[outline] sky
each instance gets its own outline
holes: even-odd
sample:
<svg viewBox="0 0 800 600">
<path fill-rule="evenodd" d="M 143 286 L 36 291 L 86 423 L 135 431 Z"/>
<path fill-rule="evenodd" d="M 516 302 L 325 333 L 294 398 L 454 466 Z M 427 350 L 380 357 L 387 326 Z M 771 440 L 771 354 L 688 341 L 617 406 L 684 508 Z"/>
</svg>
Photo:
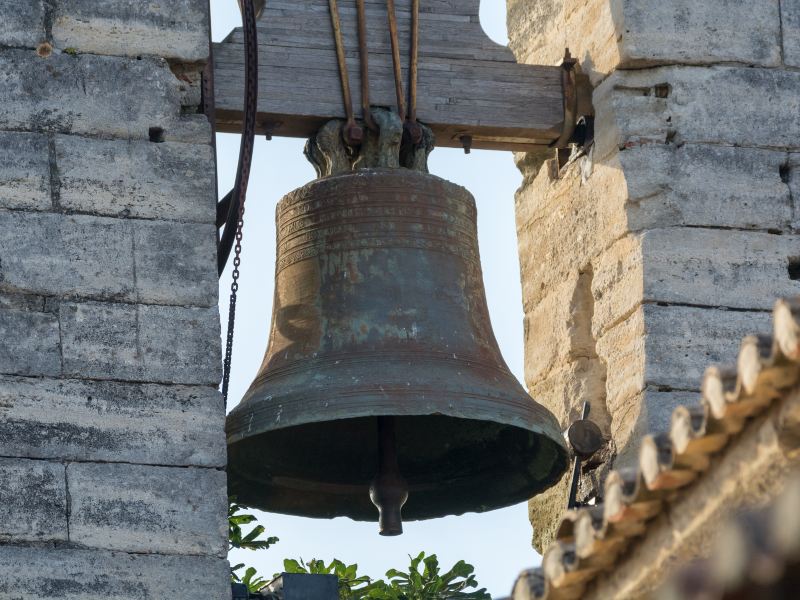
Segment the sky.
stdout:
<svg viewBox="0 0 800 600">
<path fill-rule="evenodd" d="M 376 523 L 357 523 L 347 519 L 315 520 L 271 514 L 257 513 L 268 534 L 279 537 L 281 542 L 264 552 L 233 552 L 230 561 L 256 567 L 265 577 L 281 571 L 283 558 L 324 559 L 338 558 L 349 564 L 358 563 L 360 573 L 381 578 L 389 568 L 406 568 L 409 556 L 423 551 L 437 554 L 443 567 L 448 568 L 462 558 L 475 566 L 478 580 L 494 597 L 507 596 L 519 571 L 539 564 L 540 558 L 531 547 L 531 531 L 525 504 L 493 512 L 404 524 L 405 534 L 396 538 L 380 538 Z M 232 409 L 252 382 L 265 352 L 271 317 L 274 280 L 275 240 L 274 209 L 280 197 L 316 177 L 313 169 L 302 154 L 304 140 L 280 138 L 267 141 L 261 136 L 256 141 L 253 168 L 246 207 L 242 263 L 229 405 Z M 438 148 L 430 157 L 430 172 L 466 187 L 475 195 L 478 209 L 478 231 L 484 278 L 493 328 L 504 356 L 512 372 L 522 381 L 523 371 L 523 318 L 514 212 L 514 193 L 522 181 L 509 152 L 474 151 L 468 156 L 460 150 Z M 228 134 L 217 135 L 219 188 L 221 196 L 232 187 L 238 158 L 239 136 Z M 482 0 L 481 21 L 489 37 L 500 43 L 507 43 L 505 21 L 505 0 Z M 218 41 L 239 24 L 238 6 L 234 0 L 211 0 L 213 37 Z M 220 281 L 220 304 L 223 332 L 226 326 L 230 284 L 230 268 Z"/>
</svg>

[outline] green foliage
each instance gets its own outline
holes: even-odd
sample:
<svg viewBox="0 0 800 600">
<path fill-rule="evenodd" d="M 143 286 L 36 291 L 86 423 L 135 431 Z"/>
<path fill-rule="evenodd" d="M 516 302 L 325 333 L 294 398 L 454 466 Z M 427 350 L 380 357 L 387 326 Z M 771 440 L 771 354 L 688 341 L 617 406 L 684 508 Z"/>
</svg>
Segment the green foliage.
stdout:
<svg viewBox="0 0 800 600">
<path fill-rule="evenodd" d="M 243 531 L 242 527 L 250 524 L 256 521 L 256 516 L 243 513 L 244 507 L 236 503 L 236 499 L 232 497 L 229 501 L 228 521 L 229 527 L 229 549 L 262 550 L 267 549 L 279 541 L 277 537 L 262 538 L 266 528 L 261 525 L 256 525 L 248 532 Z M 242 563 L 231 567 L 231 578 L 233 582 L 246 584 L 251 592 L 257 592 L 269 582 L 258 575 L 256 569 L 252 567 L 247 568 L 242 576 L 238 573 L 246 566 Z"/>
<path fill-rule="evenodd" d="M 321 560 L 313 559 L 307 563 L 287 558 L 284 562 L 284 572 L 291 573 L 336 575 L 339 580 L 339 596 L 341 600 L 355 600 L 369 597 L 367 594 L 372 586 L 369 576 L 361 576 L 357 575 L 358 565 L 346 565 L 336 558 L 327 565 Z"/>
<path fill-rule="evenodd" d="M 474 567 L 462 560 L 442 574 L 436 554 L 428 556 L 423 552 L 412 559 L 407 573 L 392 568 L 386 574 L 388 582 L 377 582 L 380 584 L 370 591 L 366 598 L 389 600 L 492 600 L 484 588 L 474 591 L 466 591 L 478 587 L 474 572 Z"/>
<path fill-rule="evenodd" d="M 492 600 L 485 589 L 471 590 L 478 587 L 473 566 L 461 560 L 443 574 L 436 555 L 427 556 L 423 552 L 415 557 L 410 557 L 410 564 L 407 572 L 394 569 L 387 571 L 385 580 L 373 580 L 367 576 L 358 574 L 358 564 L 348 565 L 336 558 L 327 565 L 324 561 L 314 559 L 308 562 L 289 559 L 284 561 L 284 572 L 289 573 L 322 574 L 335 575 L 339 580 L 339 600 Z M 244 513 L 245 507 L 236 503 L 236 498 L 229 498 L 229 549 L 266 550 L 279 541 L 277 537 L 264 537 L 265 527 L 257 524 L 248 532 L 242 528 L 257 521 L 254 515 Z M 258 575 L 257 570 L 242 563 L 231 567 L 231 577 L 233 582 L 245 584 L 251 592 L 259 592 L 269 581 Z"/>
<path fill-rule="evenodd" d="M 339 596 L 341 600 L 491 600 L 491 596 L 485 590 L 467 591 L 478 586 L 474 573 L 474 567 L 461 560 L 447 572 L 442 573 L 436 555 L 426 556 L 424 552 L 412 559 L 407 573 L 392 568 L 386 574 L 386 580 L 372 581 L 368 576 L 358 576 L 357 565 L 345 565 L 342 561 L 334 560 L 327 565 L 322 560 L 312 560 L 308 562 L 293 560 L 284 560 L 284 568 L 286 573 L 335 574 L 339 579 Z"/>
<path fill-rule="evenodd" d="M 266 528 L 262 525 L 257 525 L 248 533 L 243 533 L 242 526 L 251 524 L 256 521 L 256 516 L 249 514 L 245 514 L 242 512 L 245 508 L 235 502 L 235 498 L 231 498 L 229 502 L 228 520 L 229 526 L 229 548 L 232 549 L 260 550 L 267 549 L 279 541 L 277 537 L 269 537 L 265 539 L 259 539 L 264 533 Z"/>
</svg>

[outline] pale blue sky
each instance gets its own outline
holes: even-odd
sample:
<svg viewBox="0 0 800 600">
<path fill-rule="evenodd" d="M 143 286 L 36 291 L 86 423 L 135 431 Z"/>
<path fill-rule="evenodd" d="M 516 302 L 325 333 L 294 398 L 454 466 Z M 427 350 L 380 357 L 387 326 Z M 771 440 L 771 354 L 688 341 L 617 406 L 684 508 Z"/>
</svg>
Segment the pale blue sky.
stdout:
<svg viewBox="0 0 800 600">
<path fill-rule="evenodd" d="M 271 549 L 258 553 L 237 553 L 231 557 L 231 562 L 246 562 L 268 575 L 280 571 L 283 558 L 339 558 L 349 563 L 358 563 L 362 573 L 381 577 L 388 568 L 407 566 L 407 556 L 422 551 L 436 553 L 445 567 L 462 558 L 475 565 L 478 579 L 495 596 L 507 595 L 519 570 L 538 564 L 540 559 L 530 546 L 531 532 L 525 503 L 490 513 L 406 524 L 404 535 L 397 538 L 380 538 L 375 523 L 358 523 L 345 519 L 323 521 L 269 514 L 259 514 L 270 535 L 277 535 L 282 541 Z M 270 142 L 258 138 L 256 145 L 245 224 L 243 261 L 230 396 L 231 407 L 237 403 L 253 379 L 265 352 L 272 307 L 275 243 L 274 209 L 279 198 L 312 179 L 315 173 L 302 154 L 303 140 L 277 138 Z M 477 151 L 466 157 L 460 150 L 436 149 L 431 157 L 431 172 L 467 187 L 477 198 L 480 247 L 488 302 L 495 333 L 508 365 L 521 380 L 523 372 L 523 320 L 514 219 L 514 193 L 522 180 L 510 153 Z M 238 153 L 239 136 L 218 135 L 219 191 L 224 194 L 232 186 Z M 506 43 L 505 0 L 482 0 L 481 19 L 487 33 L 498 42 Z M 238 10 L 235 0 L 211 0 L 214 40 L 219 40 L 238 24 Z M 224 331 L 231 274 L 226 273 L 220 283 L 221 311 Z"/>
</svg>

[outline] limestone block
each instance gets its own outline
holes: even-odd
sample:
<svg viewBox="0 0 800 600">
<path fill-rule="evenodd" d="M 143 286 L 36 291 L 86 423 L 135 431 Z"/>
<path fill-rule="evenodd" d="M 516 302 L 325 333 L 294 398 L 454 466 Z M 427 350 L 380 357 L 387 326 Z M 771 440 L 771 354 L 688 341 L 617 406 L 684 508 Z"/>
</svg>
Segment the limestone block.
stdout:
<svg viewBox="0 0 800 600">
<path fill-rule="evenodd" d="M 800 253 L 800 237 L 791 235 L 772 235 L 767 233 L 690 228 L 652 230 L 643 235 L 644 279 L 644 294 L 647 301 L 721 306 L 734 308 L 771 310 L 778 298 L 800 295 L 800 282 L 791 278 L 790 269 Z"/>
<path fill-rule="evenodd" d="M 783 46 L 784 60 L 786 64 L 795 67 L 800 67 L 800 4 L 795 0 L 790 0 L 781 2 L 782 20 Z"/>
<path fill-rule="evenodd" d="M 48 142 L 45 136 L 35 134 L 0 132 L 0 208 L 39 210 L 48 210 L 52 205 L 50 190 L 50 169 L 48 155 Z M 3 10 L 0 6 L 0 15 Z"/>
<path fill-rule="evenodd" d="M 134 225 L 134 235 L 136 270 L 136 284 L 140 302 L 205 306 L 216 306 L 218 301 L 217 250 L 217 235 L 215 225 L 153 221 L 136 221 Z"/>
<path fill-rule="evenodd" d="M 567 9 L 567 2 L 556 0 L 506 0 L 507 12 L 507 25 L 510 47 L 520 62 L 535 64 L 551 65 L 560 63 L 567 45 L 564 14 Z"/>
<path fill-rule="evenodd" d="M 61 372 L 61 361 L 58 318 L 53 314 L 17 309 L 0 309 L 0 338 L 4 341 L 0 346 L 0 372 L 10 374 L 42 376 L 58 376 Z"/>
<path fill-rule="evenodd" d="M 216 241 L 214 225 L 153 221 L 125 220 L 85 215 L 0 211 L 0 291 L 127 301 L 149 303 L 213 306 L 217 304 Z"/>
<path fill-rule="evenodd" d="M 60 205 L 66 210 L 116 216 L 214 223 L 216 207 L 213 151 L 210 145 L 167 143 L 152 143 L 148 141 L 117 141 L 58 135 L 54 138 L 60 183 Z"/>
<path fill-rule="evenodd" d="M 790 235 L 773 235 L 768 233 L 696 228 L 670 228 L 654 230 L 624 238 L 594 260 L 595 276 L 593 286 L 595 302 L 594 335 L 598 336 L 628 317 L 641 302 L 683 304 L 742 309 L 770 310 L 778 297 L 791 297 L 800 293 L 800 281 L 794 279 L 800 238 Z"/>
<path fill-rule="evenodd" d="M 592 335 L 592 324 L 594 309 L 594 304 L 591 292 L 592 272 L 570 275 L 564 282 L 552 287 L 549 294 L 525 315 L 526 373 L 526 381 L 530 387 L 548 377 L 553 370 L 562 368 L 565 364 L 583 359 L 596 358 L 595 341 Z"/>
<path fill-rule="evenodd" d="M 156 3 L 127 0 L 59 0 L 52 28 L 54 42 L 59 49 L 73 48 L 80 52 L 116 55 L 154 55 L 189 62 L 205 61 L 209 53 L 209 24 L 208 5 L 191 0 L 162 0 Z"/>
<path fill-rule="evenodd" d="M 0 507 L 0 542 L 67 541 L 67 500 L 64 464 L 30 460 L 0 458 Z"/>
<path fill-rule="evenodd" d="M 0 600 L 37 600 L 48 597 L 64 600 L 179 600 L 195 600 L 199 597 L 223 600 L 230 598 L 229 563 L 223 559 L 195 556 L 174 556 L 131 554 L 93 550 L 35 547 L 4 546 L 0 555 Z"/>
<path fill-rule="evenodd" d="M 599 358 L 579 358 L 567 362 L 552 371 L 544 378 L 528 386 L 529 393 L 537 402 L 548 408 L 565 428 L 578 416 L 585 401 L 590 401 L 592 420 L 604 429 L 608 426 L 605 404 L 606 384 L 606 367 Z M 532 356 L 533 349 L 527 349 L 527 356 Z"/>
<path fill-rule="evenodd" d="M 800 130 L 800 71 L 715 66 L 708 68 L 678 66 L 615 72 L 595 90 L 594 99 L 598 123 L 608 123 L 596 131 L 596 155 L 600 160 L 620 148 L 649 144 L 715 143 L 735 146 L 797 148 L 800 144 L 793 132 Z"/>
<path fill-rule="evenodd" d="M 62 303 L 60 308 L 64 369 L 68 376 L 201 385 L 217 385 L 221 376 L 218 308 L 193 308 L 88 302 L 84 303 Z"/>
<path fill-rule="evenodd" d="M 731 311 L 681 306 L 662 306 L 655 304 L 647 304 L 636 309 L 630 317 L 611 329 L 598 339 L 598 355 L 608 366 L 607 389 L 607 402 L 609 411 L 616 420 L 637 404 L 633 399 L 648 387 L 669 391 L 680 390 L 699 390 L 703 373 L 709 365 L 735 363 L 741 340 L 745 335 L 770 332 L 770 312 Z"/>
<path fill-rule="evenodd" d="M 633 231 L 678 225 L 721 227 L 787 231 L 792 218 L 792 204 L 788 188 L 781 179 L 781 168 L 786 160 L 786 153 L 777 151 L 721 146 L 688 144 L 678 147 L 673 144 L 651 144 L 631 148 L 619 154 L 619 161 L 625 173 L 629 198 L 626 208 L 629 229 Z"/>
<path fill-rule="evenodd" d="M 715 364 L 735 364 L 742 338 L 751 334 L 771 332 L 771 312 L 755 312 L 712 310 L 690 307 L 667 307 L 656 305 L 646 305 L 644 311 L 647 330 L 646 348 L 647 360 L 646 380 L 648 385 L 694 390 L 699 389 L 703 374 L 708 366 Z"/>
<path fill-rule="evenodd" d="M 206 117 L 200 114 L 181 116 L 181 95 L 179 83 L 163 59 L 136 59 L 88 55 L 53 54 L 47 58 L 40 58 L 34 52 L 22 50 L 5 50 L 0 53 L 0 129 L 82 134 L 130 139 L 150 139 L 151 131 L 163 137 L 164 141 L 210 143 L 210 127 Z"/>
<path fill-rule="evenodd" d="M 700 392 L 684 391 L 660 391 L 654 388 L 649 388 L 628 401 L 626 409 L 619 411 L 612 416 L 611 435 L 616 445 L 617 454 L 614 460 L 614 469 L 638 467 L 638 460 L 641 439 L 648 433 L 669 431 L 673 412 L 679 405 L 696 406 L 701 400 Z"/>
<path fill-rule="evenodd" d="M 569 361 L 571 352 L 571 338 L 574 332 L 573 321 L 574 306 L 573 300 L 577 278 L 577 272 L 563 282 L 551 288 L 547 296 L 540 300 L 524 317 L 526 353 L 525 370 L 525 379 L 529 386 L 543 379 L 554 369 Z"/>
<path fill-rule="evenodd" d="M 592 283 L 592 293 L 594 300 L 594 313 L 592 321 L 592 333 L 596 338 L 629 317 L 639 306 L 644 298 L 644 272 L 641 234 L 624 236 L 592 261 L 594 275 Z"/>
<path fill-rule="evenodd" d="M 666 2 L 659 0 L 611 0 L 611 4 L 621 4 L 619 30 L 621 38 L 619 42 L 623 65 L 627 67 L 680 63 L 689 64 L 709 64 L 723 62 L 738 62 L 766 66 L 778 66 L 781 60 L 780 35 L 781 30 L 779 0 L 752 0 L 748 3 L 728 0 L 713 0 L 701 2 L 690 0 L 673 0 Z"/>
<path fill-rule="evenodd" d="M 645 322 L 645 311 L 652 307 L 647 306 L 639 308 L 629 317 L 598 339 L 598 354 L 608 367 L 606 387 L 608 410 L 613 419 L 615 415 L 624 414 L 629 408 L 629 404 L 646 386 L 646 368 L 649 357 L 646 353 L 647 332 Z"/>
<path fill-rule="evenodd" d="M 636 68 L 661 64 L 710 64 L 722 62 L 738 62 L 772 67 L 780 64 L 780 21 L 778 0 L 759 0 L 749 3 L 714 0 L 709 2 L 640 0 L 507 0 L 510 45 L 519 61 L 534 64 L 559 64 L 567 46 L 596 85 L 617 68 Z"/>
<path fill-rule="evenodd" d="M 530 184 L 523 186 L 516 196 L 516 214 L 524 307 L 527 314 L 555 286 L 588 267 L 591 259 L 626 233 L 626 227 L 624 207 L 627 194 L 624 174 L 615 156 L 591 166 L 591 159 L 587 157 L 586 170 L 578 169 L 577 165 L 564 170 L 561 180 L 552 181 L 548 178 L 547 169 L 542 169 Z M 592 172 L 587 180 L 586 171 Z"/>
<path fill-rule="evenodd" d="M 16 0 L 0 0 L 0 14 L 2 18 L 0 22 L 0 45 L 5 46 L 34 47 L 45 39 L 45 13 L 44 0 L 29 0 L 23 4 Z"/>
<path fill-rule="evenodd" d="M 174 468 L 121 464 L 72 463 L 67 466 L 67 479 L 70 497 L 69 516 L 71 541 L 91 547 L 145 553 L 214 555 L 224 558 L 227 552 L 227 499 L 226 474 L 214 469 Z"/>
<path fill-rule="evenodd" d="M 1 377 L 0 382 L 0 455 L 75 461 L 124 462 L 130 463 L 187 466 L 225 467 L 225 461 L 224 412 L 220 393 L 214 387 L 195 387 L 127 384 L 115 382 L 66 380 L 58 379 Z"/>
<path fill-rule="evenodd" d="M 0 256 L 3 262 L 0 266 L 0 290 L 8 292 L 18 291 L 54 296 L 82 296 L 117 299 L 130 301 L 135 299 L 132 225 L 121 220 L 78 215 L 8 211 L 0 211 Z"/>
</svg>

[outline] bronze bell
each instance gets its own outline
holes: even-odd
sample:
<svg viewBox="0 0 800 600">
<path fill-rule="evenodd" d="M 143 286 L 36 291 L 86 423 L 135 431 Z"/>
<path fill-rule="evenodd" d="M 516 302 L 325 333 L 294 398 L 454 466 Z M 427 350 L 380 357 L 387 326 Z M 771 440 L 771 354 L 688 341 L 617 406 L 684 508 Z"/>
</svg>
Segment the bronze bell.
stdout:
<svg viewBox="0 0 800 600">
<path fill-rule="evenodd" d="M 404 169 L 370 169 L 319 179 L 287 195 L 277 206 L 278 244 L 273 320 L 269 344 L 261 369 L 241 403 L 228 417 L 229 491 L 243 504 L 266 511 L 320 518 L 345 516 L 357 520 L 375 520 L 381 505 L 381 533 L 392 536 L 401 532 L 400 510 L 407 521 L 495 509 L 524 501 L 557 482 L 567 466 L 567 454 L 557 421 L 550 412 L 532 400 L 507 368 L 492 332 L 483 286 L 478 249 L 475 202 L 466 189 L 431 175 Z"/>
</svg>

